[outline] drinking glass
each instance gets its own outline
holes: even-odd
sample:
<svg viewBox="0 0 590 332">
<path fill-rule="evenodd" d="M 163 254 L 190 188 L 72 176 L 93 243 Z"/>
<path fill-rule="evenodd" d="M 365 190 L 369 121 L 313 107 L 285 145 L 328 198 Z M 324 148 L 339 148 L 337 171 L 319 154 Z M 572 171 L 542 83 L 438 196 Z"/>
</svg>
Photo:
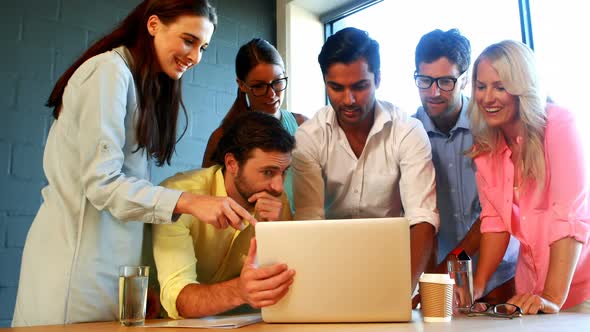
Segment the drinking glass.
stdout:
<svg viewBox="0 0 590 332">
<path fill-rule="evenodd" d="M 125 326 L 134 326 L 143 325 L 145 320 L 148 284 L 149 266 L 121 266 L 119 269 L 119 316 L 121 324 Z"/>
</svg>

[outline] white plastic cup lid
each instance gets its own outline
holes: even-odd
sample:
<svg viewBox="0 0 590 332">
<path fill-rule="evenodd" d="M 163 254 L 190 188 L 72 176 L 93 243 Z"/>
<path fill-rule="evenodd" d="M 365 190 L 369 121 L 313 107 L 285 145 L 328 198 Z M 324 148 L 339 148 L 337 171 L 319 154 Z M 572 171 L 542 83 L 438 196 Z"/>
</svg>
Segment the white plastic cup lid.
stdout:
<svg viewBox="0 0 590 332">
<path fill-rule="evenodd" d="M 419 280 L 419 282 L 437 283 L 440 284 L 455 284 L 455 281 L 448 275 L 450 274 L 441 274 L 427 273 L 423 273 Z"/>
</svg>

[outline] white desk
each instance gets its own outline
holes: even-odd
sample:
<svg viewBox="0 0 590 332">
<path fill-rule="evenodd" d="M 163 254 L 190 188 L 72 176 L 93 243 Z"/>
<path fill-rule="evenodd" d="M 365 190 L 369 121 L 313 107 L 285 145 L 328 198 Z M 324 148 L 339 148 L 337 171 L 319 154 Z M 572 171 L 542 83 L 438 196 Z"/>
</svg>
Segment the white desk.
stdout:
<svg viewBox="0 0 590 332">
<path fill-rule="evenodd" d="M 240 328 L 236 331 L 243 332 L 329 332 L 334 331 L 367 332 L 457 332 L 465 331 L 478 332 L 498 331 L 503 332 L 590 332 L 590 314 L 562 313 L 551 315 L 534 315 L 511 319 L 504 319 L 489 317 L 474 317 L 458 316 L 448 323 L 423 323 L 419 311 L 414 311 L 412 323 L 387 323 L 337 324 L 272 324 L 260 323 Z M 98 323 L 77 324 L 61 326 L 47 326 L 19 328 L 0 329 L 0 331 L 13 332 L 80 332 L 84 331 L 127 332 L 188 332 L 187 328 L 159 328 L 123 327 L 117 322 L 104 322 Z"/>
</svg>

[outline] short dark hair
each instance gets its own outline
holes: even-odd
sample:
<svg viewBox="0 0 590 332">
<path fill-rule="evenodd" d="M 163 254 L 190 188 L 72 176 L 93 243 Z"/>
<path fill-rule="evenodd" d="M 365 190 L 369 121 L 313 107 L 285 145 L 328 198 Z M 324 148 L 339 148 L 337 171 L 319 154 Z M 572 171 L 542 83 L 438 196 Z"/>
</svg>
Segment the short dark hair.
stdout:
<svg viewBox="0 0 590 332">
<path fill-rule="evenodd" d="M 215 162 L 221 165 L 225 164 L 225 157 L 227 153 L 232 153 L 240 165 L 249 159 L 251 150 L 258 148 L 266 152 L 272 152 L 276 151 L 286 153 L 290 153 L 293 149 L 295 145 L 295 138 L 284 129 L 280 121 L 273 116 L 260 112 L 247 112 L 239 115 L 235 119 L 224 132 L 218 144 L 214 158 Z"/>
<path fill-rule="evenodd" d="M 376 78 L 380 73 L 380 62 L 379 45 L 377 41 L 369 37 L 367 32 L 353 27 L 349 27 L 339 31 L 333 35 L 329 37 L 323 46 L 319 55 L 318 59 L 323 75 L 325 75 L 332 64 L 337 63 L 349 64 L 357 60 L 362 57 L 367 61 L 370 72 L 374 73 Z"/>
<path fill-rule="evenodd" d="M 416 48 L 415 55 L 415 64 L 417 73 L 421 63 L 431 63 L 442 57 L 445 57 L 458 66 L 459 72 L 464 73 L 469 68 L 471 56 L 471 48 L 469 40 L 460 33 L 459 29 L 451 29 L 445 32 L 439 29 L 436 29 L 422 36 Z"/>
</svg>

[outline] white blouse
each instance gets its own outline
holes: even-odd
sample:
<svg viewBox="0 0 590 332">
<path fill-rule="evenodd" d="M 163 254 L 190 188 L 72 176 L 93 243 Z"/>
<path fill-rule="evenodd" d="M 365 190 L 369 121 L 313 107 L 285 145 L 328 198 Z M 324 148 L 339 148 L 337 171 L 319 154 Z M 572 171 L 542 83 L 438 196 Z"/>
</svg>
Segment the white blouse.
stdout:
<svg viewBox="0 0 590 332">
<path fill-rule="evenodd" d="M 343 130 L 338 124 L 334 110 L 330 105 L 320 109 L 313 118 L 305 122 L 296 133 L 296 148 L 293 153 L 293 177 L 295 212 L 295 220 L 377 217 L 394 217 L 403 215 L 409 219 L 411 225 L 426 221 L 438 230 L 439 216 L 436 207 L 435 173 L 431 158 L 431 148 L 428 137 L 421 123 L 416 119 L 409 116 L 390 103 L 377 100 L 375 109 L 374 122 L 361 155 L 357 158 L 350 146 Z"/>
<path fill-rule="evenodd" d="M 45 148 L 43 165 L 48 184 L 42 191 L 44 200 L 29 231 L 23 253 L 18 293 L 13 322 L 13 326 L 39 325 L 114 320 L 118 319 L 118 268 L 122 265 L 139 265 L 140 261 L 143 232 L 143 223 L 166 223 L 171 221 L 173 211 L 181 192 L 152 185 L 148 180 L 148 161 L 144 151 L 133 152 L 136 148 L 135 127 L 137 112 L 136 88 L 128 64 L 132 58 L 124 46 L 91 58 L 79 67 L 69 81 L 63 96 L 63 106 L 59 119 L 54 121 L 50 130 Z"/>
</svg>

